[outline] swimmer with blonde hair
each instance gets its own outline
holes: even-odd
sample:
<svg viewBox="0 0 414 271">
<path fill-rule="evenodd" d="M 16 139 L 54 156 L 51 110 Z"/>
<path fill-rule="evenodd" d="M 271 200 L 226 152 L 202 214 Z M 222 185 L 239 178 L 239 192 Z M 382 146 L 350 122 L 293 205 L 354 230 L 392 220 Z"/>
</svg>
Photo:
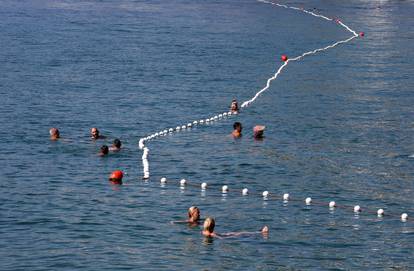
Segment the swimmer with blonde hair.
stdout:
<svg viewBox="0 0 414 271">
<path fill-rule="evenodd" d="M 214 231 L 215 226 L 215 222 L 214 218 L 208 217 L 207 217 L 204 222 L 202 234 L 206 237 L 216 237 L 220 239 L 230 237 L 234 237 L 242 235 L 249 235 L 253 234 L 262 233 L 263 235 L 267 235 L 269 231 L 268 227 L 264 226 L 260 231 L 248 232 L 232 232 L 219 234 L 215 232 Z"/>
<path fill-rule="evenodd" d="M 195 206 L 191 206 L 188 210 L 188 218 L 187 220 L 177 221 L 173 221 L 170 223 L 181 223 L 198 224 L 196 225 L 200 224 L 200 212 L 199 208 Z"/>
</svg>

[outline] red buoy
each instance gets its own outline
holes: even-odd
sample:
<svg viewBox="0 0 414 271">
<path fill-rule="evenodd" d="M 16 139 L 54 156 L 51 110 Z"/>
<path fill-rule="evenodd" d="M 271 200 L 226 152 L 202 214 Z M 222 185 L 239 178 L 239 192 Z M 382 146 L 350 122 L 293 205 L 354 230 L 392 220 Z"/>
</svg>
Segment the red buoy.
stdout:
<svg viewBox="0 0 414 271">
<path fill-rule="evenodd" d="M 282 55 L 281 58 L 281 60 L 285 62 L 286 60 L 287 62 L 288 58 L 286 55 Z"/>
<path fill-rule="evenodd" d="M 360 32 L 359 35 L 360 37 L 364 37 L 365 33 L 364 32 Z"/>
<path fill-rule="evenodd" d="M 122 184 L 123 172 L 120 170 L 116 170 L 112 172 L 109 178 L 109 181 L 114 184 Z"/>
</svg>

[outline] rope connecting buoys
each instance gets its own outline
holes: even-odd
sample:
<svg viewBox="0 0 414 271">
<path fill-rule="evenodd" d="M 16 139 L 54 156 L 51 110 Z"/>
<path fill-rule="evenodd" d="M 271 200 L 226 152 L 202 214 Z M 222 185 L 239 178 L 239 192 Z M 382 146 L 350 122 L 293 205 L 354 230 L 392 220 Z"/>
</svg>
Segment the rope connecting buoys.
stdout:
<svg viewBox="0 0 414 271">
<path fill-rule="evenodd" d="M 312 51 L 306 52 L 296 57 L 288 59 L 287 55 L 282 55 L 280 59 L 284 62 L 279 68 L 274 75 L 267 80 L 266 86 L 256 93 L 254 97 L 242 103 L 241 108 L 245 108 L 255 101 L 258 96 L 259 96 L 270 87 L 270 82 L 276 79 L 289 62 L 293 61 L 297 61 L 306 56 L 309 55 L 315 54 L 321 51 L 327 50 L 341 44 L 347 43 L 356 37 L 359 37 L 357 33 L 346 25 L 339 19 L 329 18 L 323 15 L 314 13 L 313 11 L 309 11 L 301 8 L 275 3 L 269 1 L 263 0 L 257 0 L 260 2 L 273 5 L 284 8 L 296 10 L 310 15 L 319 18 L 329 21 L 333 21 L 347 30 L 353 34 L 351 37 L 345 40 L 341 40 L 334 43 L 323 48 L 316 49 Z M 161 131 L 140 139 L 138 144 L 140 149 L 145 149 L 145 142 L 158 137 L 166 135 L 168 130 L 169 135 L 175 132 L 179 132 L 182 130 L 187 130 L 194 125 L 209 124 L 210 122 L 219 120 L 225 117 L 230 116 L 236 113 L 228 112 L 223 113 L 209 118 L 199 120 L 199 121 L 196 120 L 185 125 L 180 125 L 175 128 L 171 128 Z M 150 175 L 149 169 L 149 165 L 147 157 L 143 158 L 143 165 L 144 179 L 148 179 Z M 361 31 L 359 36 L 363 36 L 365 34 Z"/>
<path fill-rule="evenodd" d="M 324 202 L 313 202 L 312 198 L 308 197 L 304 201 L 305 205 L 308 206 L 312 205 L 319 206 L 328 206 L 331 213 L 335 212 L 337 208 L 345 209 L 353 212 L 356 217 L 360 217 L 360 213 L 363 211 L 360 205 L 338 205 L 336 201 Z M 286 204 L 290 201 L 299 202 L 303 202 L 303 199 L 292 199 L 289 193 L 285 193 L 280 195 L 272 194 L 270 191 L 266 190 L 260 193 L 250 193 L 249 188 L 243 188 L 241 191 L 242 196 L 260 196 L 265 201 L 276 200 L 283 200 L 283 203 Z M 201 188 L 201 192 L 202 197 L 206 197 L 206 192 L 208 185 L 206 182 L 199 184 L 192 183 L 185 179 L 181 179 L 178 183 L 179 183 L 181 189 L 185 189 L 186 186 L 193 187 L 197 187 Z M 403 213 L 400 215 L 396 215 L 388 214 L 387 217 L 397 218 L 401 220 L 401 222 L 407 222 L 409 217 L 407 213 Z M 376 211 L 368 210 L 363 213 L 372 214 L 376 214 L 378 218 L 384 217 L 385 213 L 384 209 L 381 208 Z M 223 198 L 228 196 L 230 192 L 229 185 L 222 185 L 220 191 Z M 167 182 L 167 180 L 164 176 L 160 181 L 163 188 Z M 212 185 L 212 187 L 217 187 L 217 185 Z"/>
</svg>

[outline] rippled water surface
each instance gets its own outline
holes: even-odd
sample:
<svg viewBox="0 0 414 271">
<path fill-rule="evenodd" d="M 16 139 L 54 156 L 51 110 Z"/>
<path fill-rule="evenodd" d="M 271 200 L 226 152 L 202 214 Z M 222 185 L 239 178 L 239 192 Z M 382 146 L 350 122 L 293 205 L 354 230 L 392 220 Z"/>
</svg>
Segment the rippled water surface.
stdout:
<svg viewBox="0 0 414 271">
<path fill-rule="evenodd" d="M 336 24 L 301 13 L 250 0 L 208 1 L 47 0 L 33 1 L 2 0 L 0 4 L 0 121 L 1 127 L 0 270 L 344 270 L 413 269 L 414 217 L 413 71 L 414 67 L 413 3 L 409 1 L 294 1 L 286 3 L 341 19 L 355 31 L 365 31 L 365 37 L 289 64 L 282 74 L 256 102 L 237 116 L 157 139 L 149 143 L 151 177 L 147 183 L 142 180 L 141 152 L 137 148 L 138 139 L 151 133 L 223 112 L 234 98 L 243 101 L 252 97 L 280 65 L 280 54 L 295 56 L 352 36 Z M 215 216 L 217 232 L 260 229 L 265 224 L 271 229 L 268 237 L 257 235 L 219 240 L 204 240 L 198 228 L 170 224 L 172 220 L 185 219 L 187 207 L 199 205 L 203 217 Z M 121 152 L 102 158 L 96 155 L 101 144 L 110 144 L 114 138 L 120 138 L 125 146 Z M 110 186 L 106 178 L 113 169 L 122 169 L 126 174 L 123 187 Z M 235 141 L 229 135 L 234 121 L 243 122 L 245 136 Z M 251 128 L 257 124 L 266 124 L 265 140 L 253 141 Z M 90 127 L 98 127 L 108 139 L 92 143 L 88 136 Z M 52 126 L 60 129 L 63 140 L 51 143 L 47 132 Z M 177 184 L 181 177 L 196 185 L 181 190 Z M 326 204 L 334 199 L 341 208 L 330 212 Z M 352 205 L 360 204 L 363 211 L 358 217 L 353 214 Z M 264 202 L 260 194 L 267 189 L 274 197 Z M 375 215 L 377 208 L 383 208 L 387 214 L 381 219 Z M 302 200 L 311 196 L 316 204 L 307 207 Z M 289 193 L 292 200 L 284 204 L 281 199 L 282 193 Z M 164 176 L 170 179 L 166 186 L 160 188 L 159 179 Z M 220 187 L 225 184 L 231 189 L 227 195 L 221 195 Z M 399 218 L 404 211 L 411 216 L 405 224 Z M 210 185 L 203 194 L 198 187 L 204 181 Z M 240 190 L 249 187 L 250 195 L 242 198 Z"/>
</svg>

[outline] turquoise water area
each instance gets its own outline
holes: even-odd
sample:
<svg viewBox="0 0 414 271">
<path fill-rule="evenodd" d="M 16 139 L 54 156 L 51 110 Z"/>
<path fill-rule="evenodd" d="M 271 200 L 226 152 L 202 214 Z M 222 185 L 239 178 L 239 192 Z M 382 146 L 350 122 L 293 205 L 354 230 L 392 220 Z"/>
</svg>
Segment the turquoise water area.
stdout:
<svg viewBox="0 0 414 271">
<path fill-rule="evenodd" d="M 250 0 L 209 1 L 53 0 L 25 1 L 3 0 L 0 4 L 0 98 L 1 149 L 0 163 L 0 270 L 348 270 L 413 270 L 414 213 L 413 202 L 414 149 L 413 132 L 414 100 L 412 72 L 414 68 L 413 22 L 414 4 L 409 1 L 294 1 L 282 2 L 341 19 L 357 32 L 364 31 L 365 37 L 289 64 L 280 76 L 256 102 L 237 116 L 151 141 L 148 145 L 151 176 L 147 183 L 142 180 L 142 152 L 138 150 L 138 139 L 154 132 L 226 111 L 233 97 L 242 102 L 252 97 L 281 64 L 280 55 L 294 56 L 348 38 L 351 34 L 336 24 L 301 13 Z M 258 230 L 265 224 L 271 229 L 268 237 L 258 235 L 220 240 L 204 240 L 198 228 L 170 224 L 172 220 L 185 219 L 187 207 L 199 205 L 203 217 L 215 216 L 217 232 Z M 110 144 L 115 137 L 123 141 L 123 151 L 103 158 L 96 155 L 101 144 Z M 125 171 L 124 186 L 111 186 L 106 179 L 115 168 Z M 245 135 L 238 141 L 229 137 L 234 120 L 242 122 Z M 332 199 L 342 206 L 361 205 L 363 212 L 357 216 L 347 207 L 329 211 L 327 205 Z M 252 140 L 252 127 L 257 124 L 267 125 L 263 142 Z M 181 177 L 196 185 L 206 182 L 210 185 L 204 194 L 194 185 L 181 190 L 177 184 Z M 89 138 L 90 127 L 98 127 L 108 139 L 92 143 Z M 51 143 L 48 132 L 51 127 L 59 127 L 63 140 Z M 260 195 L 265 189 L 279 198 L 264 201 Z M 325 205 L 305 206 L 303 201 L 307 196 Z M 293 200 L 284 204 L 279 196 L 288 192 Z M 374 212 L 382 207 L 387 214 L 379 219 Z M 250 188 L 250 196 L 241 196 L 242 187 Z M 399 217 L 405 211 L 410 217 L 405 224 Z M 226 183 L 230 192 L 222 196 L 220 189 Z M 161 176 L 170 181 L 162 188 L 159 183 Z"/>
</svg>

